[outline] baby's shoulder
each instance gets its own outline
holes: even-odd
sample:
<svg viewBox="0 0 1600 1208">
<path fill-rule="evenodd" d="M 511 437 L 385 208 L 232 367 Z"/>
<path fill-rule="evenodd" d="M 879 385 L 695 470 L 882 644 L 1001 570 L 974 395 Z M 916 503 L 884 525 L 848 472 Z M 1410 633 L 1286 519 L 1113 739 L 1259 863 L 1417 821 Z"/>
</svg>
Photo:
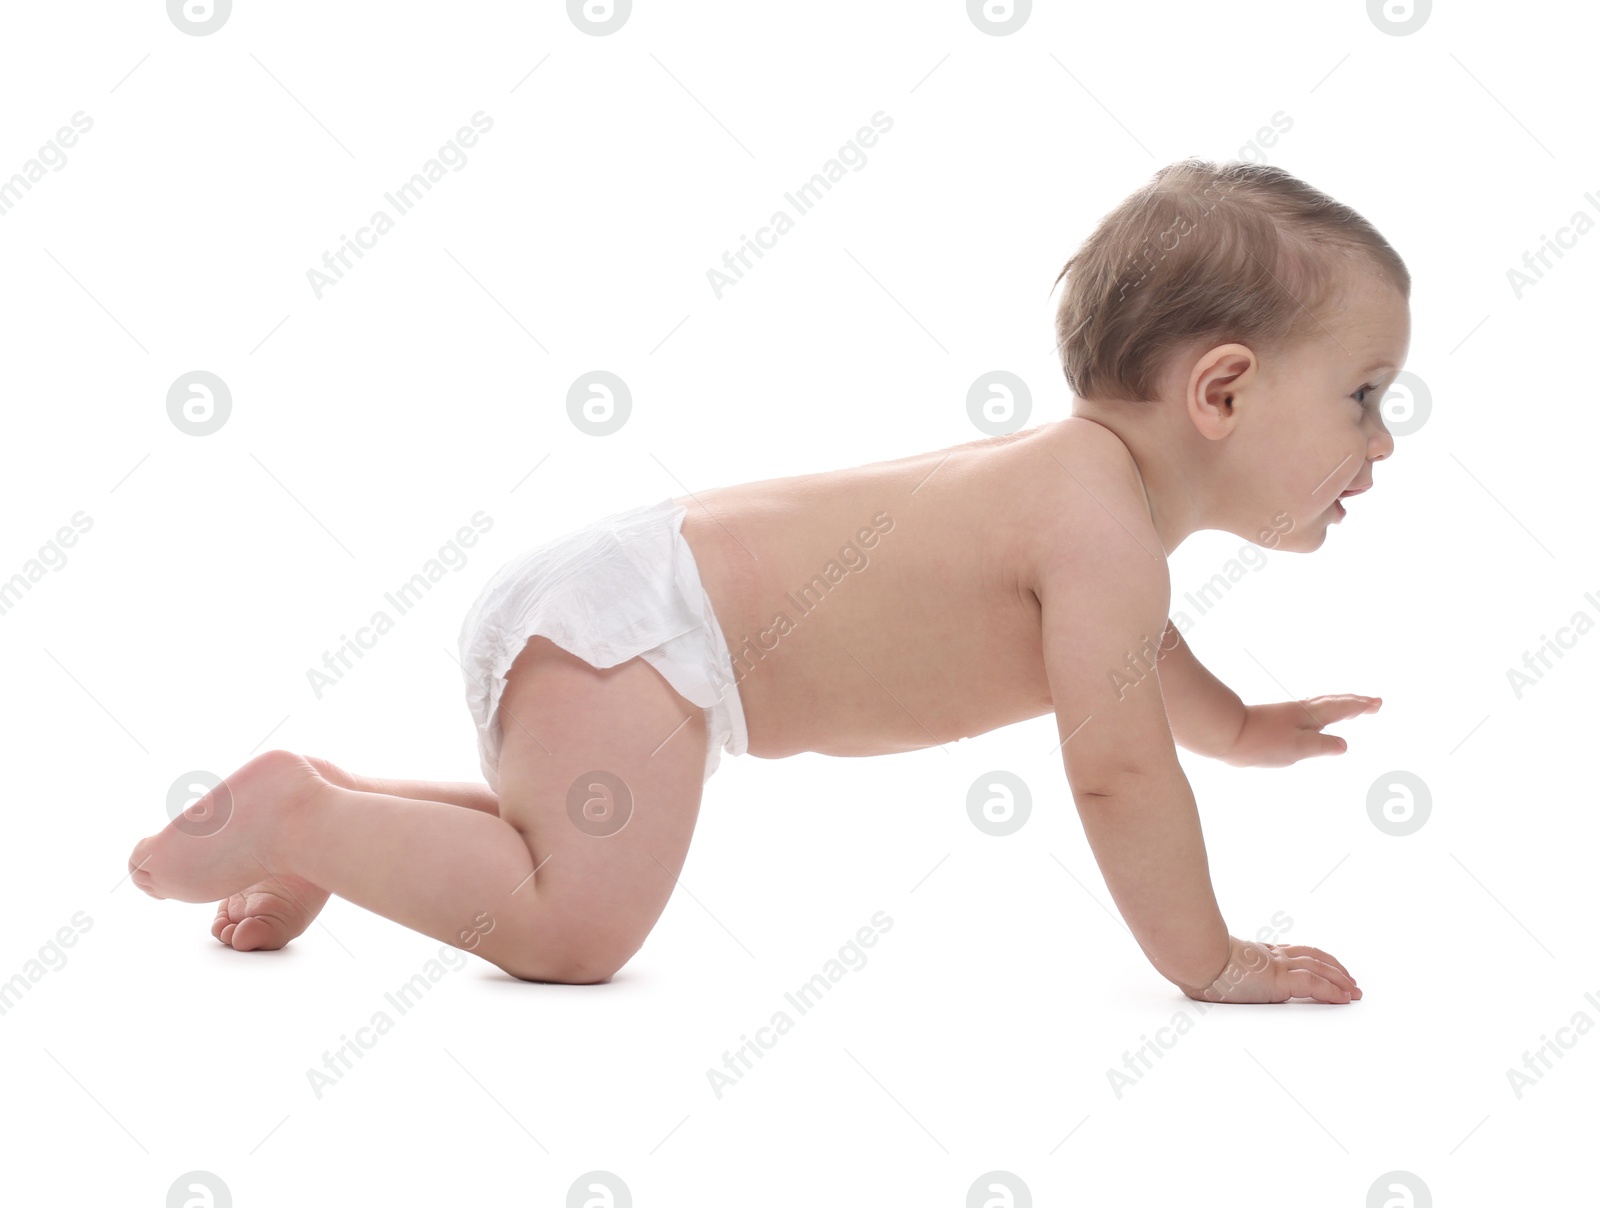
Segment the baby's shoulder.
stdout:
<svg viewBox="0 0 1600 1208">
<path fill-rule="evenodd" d="M 1033 488 L 1040 519 L 1028 542 L 1020 579 L 1040 603 L 1040 625 L 1058 636 L 1070 633 L 1073 643 L 1123 642 L 1127 629 L 1151 626 L 1167 615 L 1171 588 L 1167 562 L 1138 467 L 1123 441 L 1105 426 L 1077 418 L 1065 422 L 1055 447 L 1043 450 L 1048 456 L 1035 464 Z"/>
<path fill-rule="evenodd" d="M 1067 558 L 1076 563 L 1081 556 L 1105 554 L 1124 544 L 1164 562 L 1140 472 L 1126 445 L 1110 428 L 1075 416 L 1058 424 L 1050 440 L 1032 457 L 1025 487 L 1039 519 L 1034 553 L 1043 570 Z"/>
</svg>

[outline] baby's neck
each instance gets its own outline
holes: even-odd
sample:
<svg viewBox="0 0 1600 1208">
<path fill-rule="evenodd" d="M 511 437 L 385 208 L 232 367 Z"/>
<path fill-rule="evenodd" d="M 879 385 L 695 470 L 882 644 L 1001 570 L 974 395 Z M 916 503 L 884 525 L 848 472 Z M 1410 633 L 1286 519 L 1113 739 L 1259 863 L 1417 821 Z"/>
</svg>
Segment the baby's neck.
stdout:
<svg viewBox="0 0 1600 1208">
<path fill-rule="evenodd" d="M 1112 431 L 1129 451 L 1141 477 L 1153 524 L 1168 557 L 1190 534 L 1207 528 L 1231 529 L 1231 524 L 1216 503 L 1220 493 L 1207 472 L 1209 450 L 1195 447 L 1207 443 L 1180 415 L 1175 421 L 1172 409 L 1158 402 L 1099 403 L 1076 397 L 1073 402 L 1073 418 L 1091 421 Z"/>
</svg>

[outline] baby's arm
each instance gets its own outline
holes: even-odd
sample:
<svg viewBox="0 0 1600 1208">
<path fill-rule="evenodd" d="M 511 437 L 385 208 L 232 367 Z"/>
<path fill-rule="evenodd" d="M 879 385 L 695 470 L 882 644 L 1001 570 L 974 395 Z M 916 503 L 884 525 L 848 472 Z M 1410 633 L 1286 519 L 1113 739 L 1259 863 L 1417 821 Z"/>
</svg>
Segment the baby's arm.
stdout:
<svg viewBox="0 0 1600 1208">
<path fill-rule="evenodd" d="M 1280 1001 L 1297 995 L 1344 1003 L 1361 994 L 1342 966 L 1318 949 L 1244 943 L 1230 937 L 1214 896 L 1194 795 L 1178 760 L 1161 692 L 1118 687 L 1128 652 L 1139 649 L 1145 635 L 1163 630 L 1170 593 L 1166 565 L 1102 510 L 1097 518 L 1075 524 L 1060 553 L 1037 569 L 1033 588 L 1040 602 L 1044 664 L 1061 734 L 1066 775 L 1090 845 L 1114 901 L 1147 958 L 1161 974 L 1191 997 L 1223 1001 Z"/>
<path fill-rule="evenodd" d="M 1146 956 L 1162 975 L 1185 990 L 1205 988 L 1219 976 L 1229 958 L 1229 935 L 1214 896 L 1194 797 L 1178 760 L 1162 697 L 1153 681 L 1120 692 L 1112 674 L 1124 671 L 1126 653 L 1163 627 L 1170 590 L 1165 562 L 1147 553 L 1116 524 L 1092 523 L 1075 531 L 1071 560 L 1043 568 L 1034 591 L 1040 599 L 1044 664 L 1061 734 L 1066 775 L 1091 848 L 1114 901 Z"/>
<path fill-rule="evenodd" d="M 1157 673 L 1174 740 L 1187 750 L 1237 766 L 1282 767 L 1308 757 L 1343 753 L 1347 745 L 1341 737 L 1321 733 L 1326 725 L 1379 709 L 1381 698 L 1355 694 L 1324 695 L 1304 700 L 1248 706 L 1198 661 L 1176 628 L 1169 620 L 1157 654 Z"/>
<path fill-rule="evenodd" d="M 1177 629 L 1169 620 L 1161 637 L 1157 665 L 1158 678 L 1170 723 L 1170 731 L 1177 744 L 1194 753 L 1220 759 L 1226 755 L 1241 731 L 1246 717 L 1246 708 L 1239 696 L 1213 675 L 1198 661 Z"/>
</svg>

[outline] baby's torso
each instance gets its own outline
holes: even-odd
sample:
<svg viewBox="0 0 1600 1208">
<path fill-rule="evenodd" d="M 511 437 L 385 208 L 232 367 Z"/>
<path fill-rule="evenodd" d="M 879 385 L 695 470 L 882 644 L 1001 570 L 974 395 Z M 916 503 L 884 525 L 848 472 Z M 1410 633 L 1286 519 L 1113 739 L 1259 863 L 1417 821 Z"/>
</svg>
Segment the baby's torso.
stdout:
<svg viewBox="0 0 1600 1208">
<path fill-rule="evenodd" d="M 1060 543 L 1076 507 L 1095 506 L 1067 470 L 1085 458 L 1127 457 L 1122 445 L 1101 426 L 1075 418 L 1009 436 L 855 468 L 707 490 L 677 498 L 687 510 L 682 526 L 732 656 L 753 755 L 774 758 L 805 751 L 836 755 L 882 754 L 948 743 L 1048 712 L 1053 708 L 1042 659 L 1039 603 L 1031 588 L 1045 540 Z"/>
</svg>

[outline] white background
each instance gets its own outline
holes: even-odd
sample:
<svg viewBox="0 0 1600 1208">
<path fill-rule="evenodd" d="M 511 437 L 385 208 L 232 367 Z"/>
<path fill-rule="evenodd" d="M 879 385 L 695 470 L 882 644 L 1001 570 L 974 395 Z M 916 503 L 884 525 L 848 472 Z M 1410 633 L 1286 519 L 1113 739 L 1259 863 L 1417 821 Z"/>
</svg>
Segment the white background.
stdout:
<svg viewBox="0 0 1600 1208">
<path fill-rule="evenodd" d="M 1578 242 L 1518 299 L 1506 272 L 1593 202 L 1591 13 L 1445 4 L 1413 35 L 1383 33 L 1360 4 L 1042 5 L 1016 34 L 984 34 L 959 3 L 641 4 L 614 35 L 584 34 L 558 3 L 438 6 L 241 1 L 217 33 L 190 37 L 149 1 L 8 7 L 0 47 L 0 180 L 19 170 L 80 110 L 94 126 L 0 221 L 6 434 L 0 579 L 20 572 L 80 510 L 94 526 L 0 621 L 8 798 L 0 979 L 19 973 L 78 911 L 93 925 L 0 1019 L 9 1114 L 8 1198 L 160 1206 L 180 1173 L 212 1171 L 240 1204 L 561 1203 L 584 1171 L 613 1171 L 646 1204 L 962 1204 L 980 1174 L 1011 1171 L 1039 1202 L 1364 1204 L 1380 1174 L 1410 1171 L 1440 1204 L 1556 1203 L 1593 1138 L 1599 1037 L 1589 1030 L 1519 1099 L 1506 1075 L 1578 1013 L 1600 1022 L 1600 967 L 1593 938 L 1592 680 L 1600 638 L 1584 636 L 1519 700 L 1505 673 L 1580 612 L 1600 618 L 1593 529 L 1592 301 L 1600 237 Z M 1151 970 L 1114 914 L 1067 794 L 1050 716 L 944 748 L 873 760 L 727 758 L 709 785 L 681 888 L 637 958 L 605 987 L 526 985 L 471 957 L 319 1100 L 305 1077 L 440 945 L 338 900 L 284 952 L 241 956 L 210 939 L 211 907 L 149 900 L 123 879 L 132 843 L 164 825 L 167 788 L 191 768 L 226 774 L 259 750 L 288 746 L 369 774 L 470 780 L 479 774 L 453 646 L 463 611 L 493 570 L 520 550 L 606 513 L 711 486 L 863 463 L 974 440 L 966 388 L 997 367 L 1031 385 L 1034 424 L 1069 414 L 1051 331 L 1056 273 L 1101 215 L 1162 165 L 1187 155 L 1275 162 L 1358 209 L 1394 243 L 1415 276 L 1410 370 L 1431 390 L 1432 408 L 1315 555 L 1273 553 L 1188 633 L 1196 654 L 1250 703 L 1349 691 L 1384 696 L 1382 713 L 1337 726 L 1350 751 L 1283 770 L 1236 770 L 1186 754 L 1224 915 L 1238 936 L 1287 916 L 1287 936 L 1340 956 L 1367 991 L 1358 1005 L 1197 1008 Z M 495 527 L 450 576 L 320 700 L 305 674 L 480 509 Z M 881 910 L 894 924 L 858 968 L 719 1100 L 705 1074 Z M 895 124 L 847 177 L 719 301 L 705 275 L 881 110 Z M 306 275 L 480 110 L 494 129 L 320 301 Z M 1034 793 L 1028 825 L 997 840 L 968 821 L 966 789 L 995 768 L 1022 775 Z M 634 395 L 628 424 L 598 439 L 567 419 L 568 384 L 595 367 L 621 375 Z M 215 435 L 188 436 L 167 417 L 167 387 L 194 368 L 227 382 L 234 410 Z M 1427 824 L 1397 839 L 1368 818 L 1369 788 L 1395 769 L 1421 776 L 1433 798 Z M 1172 557 L 1174 606 L 1239 551 L 1238 538 L 1210 531 Z M 1107 1072 L 1181 1012 L 1196 1021 L 1134 1086 L 1115 1092 Z M 1293 124 L 1271 147 L 1251 143 L 1279 112 Z"/>
</svg>

